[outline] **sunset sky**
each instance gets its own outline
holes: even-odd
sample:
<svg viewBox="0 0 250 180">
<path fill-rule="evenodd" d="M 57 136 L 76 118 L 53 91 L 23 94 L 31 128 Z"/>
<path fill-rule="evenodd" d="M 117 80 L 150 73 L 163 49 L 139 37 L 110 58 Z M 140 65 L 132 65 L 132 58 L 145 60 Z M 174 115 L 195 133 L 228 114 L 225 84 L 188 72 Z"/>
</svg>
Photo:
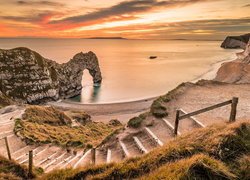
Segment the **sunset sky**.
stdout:
<svg viewBox="0 0 250 180">
<path fill-rule="evenodd" d="M 61 38 L 74 38 L 103 37 L 112 37 L 121 36 L 126 38 L 147 39 L 173 39 L 177 38 L 200 39 L 221 39 L 228 35 L 238 35 L 250 32 L 250 0 L 40 0 L 0 0 L 0 37 L 38 37 Z"/>
</svg>

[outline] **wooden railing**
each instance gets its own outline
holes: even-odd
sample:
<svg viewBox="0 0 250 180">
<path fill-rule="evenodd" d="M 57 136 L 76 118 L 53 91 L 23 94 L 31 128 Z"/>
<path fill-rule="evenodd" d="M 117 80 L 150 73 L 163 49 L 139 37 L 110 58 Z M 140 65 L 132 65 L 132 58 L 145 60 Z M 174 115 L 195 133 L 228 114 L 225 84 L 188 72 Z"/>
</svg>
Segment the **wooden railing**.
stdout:
<svg viewBox="0 0 250 180">
<path fill-rule="evenodd" d="M 178 133 L 178 131 L 179 121 L 183 119 L 192 117 L 193 116 L 198 115 L 205 112 L 213 110 L 217 108 L 225 106 L 231 104 L 231 110 L 230 115 L 229 122 L 234 122 L 236 118 L 236 114 L 237 110 L 238 99 L 237 97 L 233 97 L 231 100 L 220 103 L 215 105 L 198 110 L 187 114 L 181 115 L 181 110 L 177 110 L 176 113 L 175 125 L 174 130 L 174 134 L 177 135 Z"/>
</svg>

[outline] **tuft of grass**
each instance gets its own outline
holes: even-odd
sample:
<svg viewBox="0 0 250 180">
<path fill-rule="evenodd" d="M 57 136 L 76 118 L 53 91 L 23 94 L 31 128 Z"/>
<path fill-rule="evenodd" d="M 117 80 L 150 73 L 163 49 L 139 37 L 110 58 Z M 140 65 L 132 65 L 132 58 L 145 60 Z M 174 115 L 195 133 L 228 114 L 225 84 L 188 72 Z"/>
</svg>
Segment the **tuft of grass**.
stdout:
<svg viewBox="0 0 250 180">
<path fill-rule="evenodd" d="M 28 179 L 28 171 L 26 167 L 18 164 L 16 162 L 12 161 L 9 160 L 1 156 L 0 157 L 0 179 L 8 179 L 12 180 L 17 179 Z"/>
<path fill-rule="evenodd" d="M 230 172 L 230 169 L 226 167 L 223 163 L 210 157 L 207 155 L 202 154 L 198 154 L 191 157 L 179 160 L 175 162 L 168 163 L 159 168 L 152 172 L 148 175 L 146 175 L 141 178 L 142 180 L 146 180 L 169 179 L 169 180 L 176 179 L 188 179 L 186 180 L 193 179 L 217 179 L 226 180 L 235 179 L 236 176 Z"/>
<path fill-rule="evenodd" d="M 237 173 L 238 179 L 245 180 L 249 180 L 250 178 L 250 154 L 248 154 L 250 153 L 246 154 L 239 158 L 238 159 L 235 164 L 234 163 L 232 168 L 234 171 L 236 175 Z"/>
<path fill-rule="evenodd" d="M 124 179 L 145 178 L 152 179 L 148 177 L 162 179 L 167 179 L 166 176 L 173 177 L 181 177 L 178 179 L 194 179 L 193 176 L 200 180 L 203 176 L 209 179 L 236 179 L 235 167 L 231 164 L 237 164 L 237 159 L 250 152 L 249 146 L 250 124 L 249 120 L 226 125 L 224 123 L 211 126 L 204 129 L 199 129 L 192 132 L 176 138 L 164 146 L 156 149 L 145 155 L 140 157 L 128 159 L 123 162 L 116 164 L 109 164 L 107 169 L 107 165 L 99 167 L 100 170 L 95 171 L 95 167 L 87 167 L 79 169 L 65 179 Z M 241 169 L 241 174 L 245 177 L 248 162 L 248 158 L 244 158 L 244 164 Z M 48 176 L 53 177 L 57 177 L 57 173 L 53 172 Z M 47 179 L 45 175 L 44 179 Z"/>
<path fill-rule="evenodd" d="M 26 108 L 25 112 L 22 117 L 23 119 L 24 120 L 35 123 L 42 124 L 44 123 L 52 125 L 66 125 L 71 124 L 71 119 L 61 111 L 58 110 L 52 107 L 34 106 L 30 106 Z"/>
</svg>

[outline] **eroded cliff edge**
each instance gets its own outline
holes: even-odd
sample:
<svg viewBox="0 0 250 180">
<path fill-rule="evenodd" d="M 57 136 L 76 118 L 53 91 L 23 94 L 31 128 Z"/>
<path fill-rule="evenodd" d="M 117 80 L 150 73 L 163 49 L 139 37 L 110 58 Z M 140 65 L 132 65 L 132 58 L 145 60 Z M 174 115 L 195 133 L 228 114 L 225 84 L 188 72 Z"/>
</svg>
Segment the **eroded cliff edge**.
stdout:
<svg viewBox="0 0 250 180">
<path fill-rule="evenodd" d="M 218 71 L 215 80 L 218 81 L 222 82 L 239 84 L 250 83 L 250 40 L 249 38 L 247 43 L 244 42 L 246 41 L 241 41 L 244 51 L 239 53 L 236 53 L 237 57 L 237 59 L 233 61 L 222 64 L 222 65 Z"/>
<path fill-rule="evenodd" d="M 2 93 L 16 101 L 27 103 L 38 103 L 72 97 L 80 94 L 82 87 L 82 78 L 84 69 L 88 69 L 93 78 L 94 83 L 101 83 L 102 79 L 101 73 L 97 56 L 93 52 L 83 53 L 82 52 L 77 54 L 68 62 L 63 64 L 59 64 L 54 61 L 45 58 L 36 52 L 22 47 L 8 50 L 0 49 L 0 89 Z"/>
</svg>

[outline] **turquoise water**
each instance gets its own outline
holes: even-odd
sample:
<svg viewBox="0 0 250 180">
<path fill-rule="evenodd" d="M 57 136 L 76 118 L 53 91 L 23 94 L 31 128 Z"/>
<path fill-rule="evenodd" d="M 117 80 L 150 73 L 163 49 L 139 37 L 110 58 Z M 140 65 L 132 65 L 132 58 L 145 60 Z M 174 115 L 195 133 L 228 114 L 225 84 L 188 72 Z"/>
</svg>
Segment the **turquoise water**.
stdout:
<svg viewBox="0 0 250 180">
<path fill-rule="evenodd" d="M 83 84 L 83 88 L 81 96 L 72 99 L 84 103 L 106 103 L 128 101 L 137 100 L 164 94 L 175 87 L 182 82 L 189 81 L 202 77 L 206 72 L 210 72 L 204 77 L 212 79 L 214 75 L 212 72 L 217 62 L 235 59 L 235 50 L 228 50 L 220 49 L 220 41 L 211 41 L 159 40 L 106 40 L 84 39 L 0 39 L 0 48 L 5 49 L 23 46 L 30 48 L 38 52 L 43 56 L 61 63 L 67 62 L 71 58 L 78 52 L 85 52 L 92 51 L 96 53 L 98 57 L 103 77 L 103 82 L 101 87 L 93 87 L 92 78 L 86 70 L 84 71 Z M 150 60 L 149 56 L 157 56 L 157 59 Z"/>
</svg>

